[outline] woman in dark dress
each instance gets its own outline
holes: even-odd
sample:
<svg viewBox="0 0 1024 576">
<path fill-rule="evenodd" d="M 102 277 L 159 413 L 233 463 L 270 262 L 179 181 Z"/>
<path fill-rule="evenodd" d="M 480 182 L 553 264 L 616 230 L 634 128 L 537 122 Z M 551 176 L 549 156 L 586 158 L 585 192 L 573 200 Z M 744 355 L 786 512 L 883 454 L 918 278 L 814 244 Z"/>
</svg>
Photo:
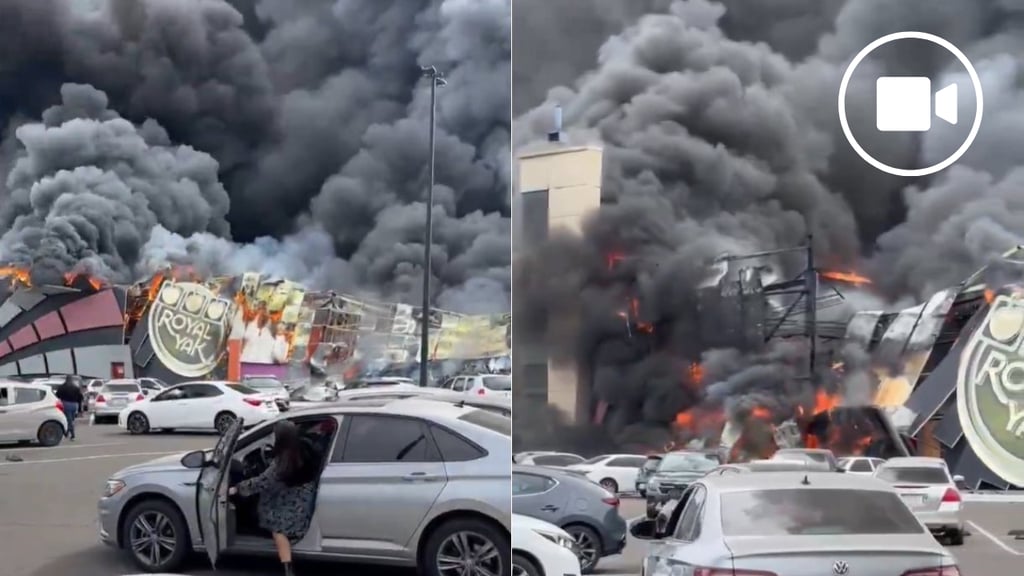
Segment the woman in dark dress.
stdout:
<svg viewBox="0 0 1024 576">
<path fill-rule="evenodd" d="M 308 530 L 312 518 L 317 478 L 319 474 L 319 461 L 311 444 L 302 439 L 295 425 L 291 421 L 283 420 L 275 425 L 273 459 L 268 468 L 258 477 L 243 481 L 228 491 L 231 496 L 237 494 L 244 497 L 259 494 L 258 513 L 260 526 L 271 533 L 286 576 L 295 576 L 292 562 L 291 545 L 301 540 Z"/>
</svg>

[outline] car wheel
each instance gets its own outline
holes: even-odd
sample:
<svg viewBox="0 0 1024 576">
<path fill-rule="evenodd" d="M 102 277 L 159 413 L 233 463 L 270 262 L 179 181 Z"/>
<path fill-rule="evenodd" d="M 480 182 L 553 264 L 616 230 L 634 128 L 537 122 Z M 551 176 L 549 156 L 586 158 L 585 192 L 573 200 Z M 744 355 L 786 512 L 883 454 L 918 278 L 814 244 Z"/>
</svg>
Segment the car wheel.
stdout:
<svg viewBox="0 0 1024 576">
<path fill-rule="evenodd" d="M 599 483 L 602 487 L 609 491 L 613 494 L 618 494 L 618 490 L 619 488 L 617 483 L 614 479 L 610 478 L 603 478 Z"/>
<path fill-rule="evenodd" d="M 527 557 L 517 552 L 513 552 L 512 561 L 512 576 L 540 576 L 542 574 L 533 561 Z"/>
<path fill-rule="evenodd" d="M 461 518 L 445 522 L 435 530 L 426 541 L 421 564 L 421 573 L 427 576 L 511 576 L 512 570 L 509 538 L 493 525 L 485 521 L 472 518 Z"/>
<path fill-rule="evenodd" d="M 59 445 L 64 437 L 64 428 L 59 422 L 50 420 L 41 424 L 37 432 L 37 439 L 40 445 L 47 447 Z"/>
<path fill-rule="evenodd" d="M 956 529 L 949 532 L 948 539 L 948 544 L 951 546 L 962 546 L 964 543 L 964 533 L 962 529 Z"/>
<path fill-rule="evenodd" d="M 121 545 L 130 554 L 133 561 L 138 567 L 147 572 L 174 572 L 181 567 L 190 551 L 189 537 L 186 523 L 180 512 L 172 504 L 159 500 L 148 500 L 138 504 L 129 511 L 123 521 Z"/>
<path fill-rule="evenodd" d="M 216 415 L 214 423 L 214 427 L 219 434 L 224 435 L 237 418 L 233 413 L 225 411 Z"/>
<path fill-rule="evenodd" d="M 593 572 L 603 554 L 603 546 L 599 534 L 594 530 L 587 526 L 579 524 L 572 524 L 564 527 L 564 529 L 573 539 L 576 542 L 581 564 L 581 572 L 584 574 L 589 574 Z"/>
<path fill-rule="evenodd" d="M 150 431 L 150 425 L 147 416 L 141 412 L 136 411 L 129 414 L 127 421 L 127 429 L 132 435 L 145 434 Z"/>
</svg>

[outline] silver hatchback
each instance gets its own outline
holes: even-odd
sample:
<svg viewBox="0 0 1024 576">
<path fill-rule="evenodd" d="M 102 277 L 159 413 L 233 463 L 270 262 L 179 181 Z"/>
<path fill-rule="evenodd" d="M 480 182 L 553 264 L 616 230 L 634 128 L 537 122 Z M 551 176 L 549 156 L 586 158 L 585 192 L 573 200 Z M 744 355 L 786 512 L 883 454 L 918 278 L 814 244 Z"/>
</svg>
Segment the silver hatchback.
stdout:
<svg viewBox="0 0 1024 576">
<path fill-rule="evenodd" d="M 324 460 L 309 533 L 293 547 L 295 556 L 415 567 L 428 576 L 462 575 L 467 566 L 473 566 L 472 576 L 511 575 L 510 540 L 511 506 L 508 489 L 511 472 L 511 420 L 500 415 L 451 402 L 404 398 L 377 404 L 329 405 L 291 412 L 282 418 L 293 421 L 304 436 L 317 447 Z M 148 572 L 174 572 L 192 550 L 205 550 L 214 566 L 222 553 L 274 555 L 274 544 L 256 522 L 256 503 L 227 498 L 227 487 L 262 472 L 268 464 L 274 420 L 242 434 L 241 418 L 220 439 L 214 449 L 169 456 L 121 470 L 109 479 L 99 503 L 100 540 L 125 550 L 139 567 Z"/>
</svg>

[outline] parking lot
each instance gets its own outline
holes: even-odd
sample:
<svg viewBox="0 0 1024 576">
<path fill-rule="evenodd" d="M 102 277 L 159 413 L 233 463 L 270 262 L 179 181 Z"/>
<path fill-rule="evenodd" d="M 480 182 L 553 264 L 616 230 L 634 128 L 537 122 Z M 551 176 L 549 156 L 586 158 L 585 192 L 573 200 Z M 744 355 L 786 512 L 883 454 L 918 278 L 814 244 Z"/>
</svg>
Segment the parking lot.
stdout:
<svg viewBox="0 0 1024 576">
<path fill-rule="evenodd" d="M 965 576 L 992 576 L 1024 573 L 1024 540 L 1018 541 L 1007 535 L 1007 531 L 1017 528 L 1024 529 L 1024 503 L 1009 503 L 988 502 L 966 504 L 968 528 L 971 533 L 962 547 L 949 548 L 958 559 L 961 572 Z M 605 558 L 598 566 L 596 573 L 605 576 L 635 576 L 640 574 L 641 561 L 646 552 L 647 543 L 630 538 L 623 555 Z M 644 515 L 644 500 L 632 498 L 622 498 L 621 514 L 628 520 Z"/>
<path fill-rule="evenodd" d="M 78 439 L 53 448 L 29 447 L 4 447 L 0 448 L 0 547 L 0 574 L 15 576 L 114 576 L 138 573 L 124 554 L 98 542 L 96 523 L 96 504 L 106 479 L 119 469 L 167 454 L 212 446 L 217 438 L 209 434 L 159 434 L 135 438 L 110 425 L 90 426 L 84 423 L 79 425 Z M 191 575 L 246 576 L 275 575 L 282 573 L 278 563 L 265 558 L 252 560 L 226 558 L 213 572 L 204 556 L 198 556 L 183 572 Z M 387 576 L 411 576 L 414 571 L 385 569 L 371 566 L 342 566 L 341 572 Z M 339 573 L 338 565 L 299 562 L 300 574 L 312 576 Z"/>
</svg>

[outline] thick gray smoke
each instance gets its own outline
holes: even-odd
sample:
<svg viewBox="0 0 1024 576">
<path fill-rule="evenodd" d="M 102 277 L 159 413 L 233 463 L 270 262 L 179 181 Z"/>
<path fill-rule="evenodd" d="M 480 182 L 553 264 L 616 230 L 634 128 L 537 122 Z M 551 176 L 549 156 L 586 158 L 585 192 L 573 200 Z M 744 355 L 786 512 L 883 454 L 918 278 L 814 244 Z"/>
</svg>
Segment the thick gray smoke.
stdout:
<svg viewBox="0 0 1024 576">
<path fill-rule="evenodd" d="M 251 270 L 287 275 L 312 287 L 371 292 L 375 297 L 415 301 L 421 284 L 428 150 L 429 82 L 423 79 L 419 67 L 432 64 L 447 75 L 448 85 L 439 89 L 433 270 L 438 304 L 466 311 L 507 311 L 510 280 L 508 198 L 510 24 L 509 0 L 418 0 L 379 2 L 372 0 L 92 0 L 11 0 L 0 3 L 0 121 L 5 137 L 0 147 L 0 197 L 5 225 L 0 258 L 54 273 L 85 265 L 120 281 L 144 272 L 165 257 L 189 260 L 218 273 Z M 122 128 L 116 136 L 143 141 L 157 166 L 138 178 L 176 179 L 180 186 L 161 188 L 160 206 L 149 205 L 145 190 L 128 186 L 132 219 L 114 217 L 115 224 L 76 214 L 77 240 L 53 230 L 60 226 L 47 220 L 51 206 L 66 210 L 67 200 L 29 202 L 28 191 L 63 168 L 84 179 L 91 170 L 128 171 L 119 161 L 125 150 L 98 146 L 51 165 L 33 163 L 29 140 L 34 137 L 41 115 L 59 104 L 41 124 L 58 131 L 45 135 L 71 149 L 89 142 L 78 123 L 87 117 Z M 87 91 L 109 102 L 97 112 L 66 100 L 68 90 Z M 79 197 L 100 185 L 64 189 Z M 210 206 L 180 207 L 202 197 Z M 189 171 L 202 171 L 202 181 L 189 182 Z M 114 226 L 111 237 L 96 233 Z M 25 167 L 15 181 L 14 165 Z"/>
<path fill-rule="evenodd" d="M 530 47 L 515 61 L 517 77 L 538 70 L 538 82 L 521 91 L 534 102 L 517 102 L 517 146 L 544 139 L 555 103 L 561 106 L 570 143 L 600 143 L 605 153 L 603 208 L 585 227 L 583 238 L 556 237 L 516 268 L 517 320 L 538 328 L 562 311 L 581 307 L 582 339 L 573 338 L 576 322 L 547 325 L 557 358 L 579 360 L 588 372 L 596 400 L 610 405 L 611 428 L 623 442 L 666 429 L 676 412 L 698 405 L 714 405 L 730 414 L 756 403 L 785 414 L 814 397 L 807 374 L 805 349 L 795 354 L 790 343 L 756 352 L 734 342 L 711 342 L 698 327 L 720 321 L 699 299 L 715 256 L 797 246 L 811 233 L 819 268 L 856 269 L 871 275 L 885 299 L 919 298 L 956 283 L 1024 238 L 1024 209 L 1020 194 L 1022 153 L 1011 144 L 1024 117 L 1021 83 L 1022 2 L 941 0 L 793 2 L 688 0 L 668 2 L 641 3 L 651 14 L 602 14 L 602 2 L 581 2 L 573 21 L 593 24 L 566 37 L 553 23 L 532 28 L 529 46 L 555 45 L 572 55 L 562 71 L 547 58 L 529 59 Z M 955 170 L 912 182 L 876 171 L 853 153 L 839 129 L 835 108 L 840 77 L 852 56 L 876 37 L 903 30 L 919 30 L 945 37 L 965 51 L 979 71 L 986 90 L 986 119 L 974 147 Z M 925 136 L 866 143 L 898 165 L 928 165 L 945 155 L 952 133 L 938 129 Z M 913 49 L 888 52 L 869 64 L 876 73 L 927 73 L 940 81 L 954 74 L 930 53 Z M 874 94 L 853 85 L 846 104 L 852 122 L 873 122 Z M 851 399 L 869 397 L 865 371 L 859 368 L 847 375 Z M 534 13 L 521 19 L 540 23 L 558 20 L 560 12 L 532 1 Z M 694 389 L 683 368 L 692 362 L 705 362 L 705 386 Z M 790 278 L 801 269 L 799 262 L 775 262 L 779 277 Z M 640 302 L 626 323 L 619 312 L 630 297 Z M 856 349 L 837 353 L 859 365 Z M 830 377 L 818 379 L 817 385 L 840 385 Z M 1001 104 L 988 116 L 992 99 Z"/>
</svg>

